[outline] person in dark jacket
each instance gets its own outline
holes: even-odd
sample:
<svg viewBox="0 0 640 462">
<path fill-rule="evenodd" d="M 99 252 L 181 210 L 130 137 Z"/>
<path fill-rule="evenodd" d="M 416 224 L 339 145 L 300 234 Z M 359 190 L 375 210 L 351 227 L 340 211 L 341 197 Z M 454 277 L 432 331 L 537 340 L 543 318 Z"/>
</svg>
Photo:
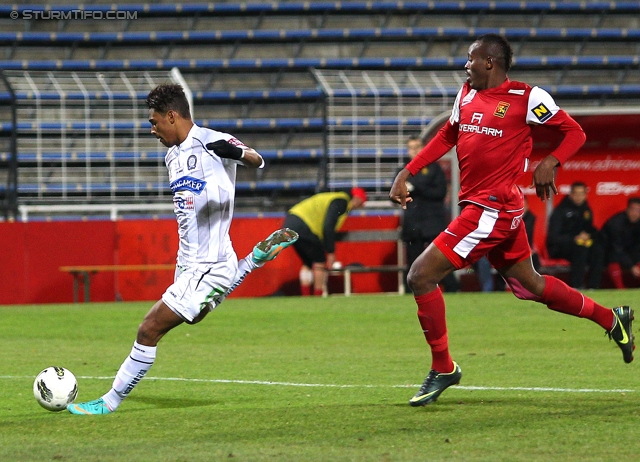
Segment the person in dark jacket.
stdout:
<svg viewBox="0 0 640 462">
<path fill-rule="evenodd" d="M 613 216 L 606 222 L 602 229 L 602 236 L 606 250 L 607 270 L 616 288 L 625 288 L 622 276 L 623 270 L 629 270 L 635 278 L 640 278 L 640 197 L 633 197 L 628 199 L 627 208 Z"/>
<path fill-rule="evenodd" d="M 587 185 L 581 182 L 574 182 L 571 186 L 570 194 L 564 198 L 554 210 L 549 219 L 546 243 L 550 258 L 562 258 L 570 261 L 570 286 L 576 288 L 583 288 L 588 266 L 589 272 L 587 283 L 587 288 L 599 288 L 604 265 L 603 250 L 599 234 L 593 223 L 593 213 L 587 201 Z"/>
<path fill-rule="evenodd" d="M 403 217 L 402 238 L 405 244 L 407 264 L 407 269 L 432 241 L 446 228 L 448 221 L 444 202 L 447 195 L 447 189 L 448 183 L 444 172 L 438 163 L 433 163 L 419 172 L 406 183 L 413 201 L 408 203 Z M 423 142 L 419 136 L 413 135 L 407 142 L 407 153 L 410 159 L 414 158 L 423 147 Z M 459 283 L 454 275 L 450 274 L 443 282 L 444 290 L 448 292 L 455 292 L 459 290 Z"/>
</svg>

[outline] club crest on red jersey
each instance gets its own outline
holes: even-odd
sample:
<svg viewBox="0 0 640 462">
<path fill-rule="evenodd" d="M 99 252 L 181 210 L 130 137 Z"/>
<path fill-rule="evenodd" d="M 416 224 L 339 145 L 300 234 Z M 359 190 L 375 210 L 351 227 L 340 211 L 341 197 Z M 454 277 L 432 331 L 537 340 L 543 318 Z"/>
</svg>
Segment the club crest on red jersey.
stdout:
<svg viewBox="0 0 640 462">
<path fill-rule="evenodd" d="M 504 118 L 508 109 L 510 105 L 510 103 L 500 101 L 497 106 L 495 110 L 493 115 L 502 118 Z"/>
</svg>

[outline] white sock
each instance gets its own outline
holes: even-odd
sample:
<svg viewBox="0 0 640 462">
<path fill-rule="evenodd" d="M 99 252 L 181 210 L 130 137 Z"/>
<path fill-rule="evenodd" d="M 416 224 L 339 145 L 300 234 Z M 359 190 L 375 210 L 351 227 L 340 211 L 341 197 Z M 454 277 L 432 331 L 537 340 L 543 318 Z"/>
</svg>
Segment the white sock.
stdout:
<svg viewBox="0 0 640 462">
<path fill-rule="evenodd" d="M 130 354 L 121 365 L 115 377 L 111 390 L 102 397 L 102 398 L 111 410 L 115 411 L 120 404 L 146 374 L 153 364 L 155 359 L 157 347 L 152 347 L 139 344 L 135 341 Z"/>
<path fill-rule="evenodd" d="M 255 262 L 253 259 L 253 250 L 243 259 L 239 261 L 238 266 L 238 272 L 246 272 L 245 276 L 254 269 L 259 268 L 265 265 L 268 261 Z"/>
<path fill-rule="evenodd" d="M 238 268 L 234 278 L 234 281 L 230 288 L 225 292 L 224 297 L 221 297 L 216 305 L 216 306 L 220 304 L 230 293 L 242 283 L 246 276 L 250 273 L 255 269 L 260 267 L 265 263 L 256 264 L 252 259 L 252 252 L 244 258 L 238 261 Z"/>
<path fill-rule="evenodd" d="M 253 261 L 253 252 L 250 252 L 249 254 L 238 262 L 238 271 L 235 276 L 242 275 L 242 280 L 248 274 L 255 269 L 262 266 L 267 262 L 261 262 L 257 263 Z"/>
</svg>

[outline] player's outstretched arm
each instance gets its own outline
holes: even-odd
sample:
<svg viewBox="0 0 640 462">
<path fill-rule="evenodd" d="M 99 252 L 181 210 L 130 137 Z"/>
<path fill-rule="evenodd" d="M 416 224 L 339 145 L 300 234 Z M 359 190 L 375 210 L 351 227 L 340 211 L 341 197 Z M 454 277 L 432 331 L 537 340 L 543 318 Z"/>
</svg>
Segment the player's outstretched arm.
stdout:
<svg viewBox="0 0 640 462">
<path fill-rule="evenodd" d="M 403 209 L 406 209 L 406 203 L 411 202 L 412 198 L 409 196 L 409 192 L 406 183 L 411 174 L 406 168 L 403 168 L 397 175 L 392 186 L 389 194 L 390 200 L 401 205 Z"/>
<path fill-rule="evenodd" d="M 246 167 L 255 168 L 259 168 L 264 164 L 264 160 L 258 152 L 251 148 L 245 147 L 240 147 L 233 144 L 226 140 L 221 139 L 206 145 L 207 149 L 213 151 L 218 157 L 238 160 L 243 163 Z"/>
<path fill-rule="evenodd" d="M 240 160 L 246 167 L 253 168 L 259 168 L 264 165 L 264 161 L 261 155 L 256 151 L 252 148 L 244 148 L 244 157 Z"/>
</svg>

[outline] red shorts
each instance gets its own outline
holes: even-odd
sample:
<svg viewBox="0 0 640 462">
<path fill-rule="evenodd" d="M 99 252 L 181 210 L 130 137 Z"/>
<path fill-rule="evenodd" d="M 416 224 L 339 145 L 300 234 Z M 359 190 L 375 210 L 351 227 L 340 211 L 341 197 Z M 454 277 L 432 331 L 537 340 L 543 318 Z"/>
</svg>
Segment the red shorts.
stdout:
<svg viewBox="0 0 640 462">
<path fill-rule="evenodd" d="M 494 268 L 501 268 L 510 266 L 529 257 L 531 252 L 522 218 L 523 210 L 519 210 L 510 212 L 487 209 L 469 202 L 463 209 L 459 216 L 450 223 L 445 231 L 441 232 L 433 242 L 458 270 L 476 262 L 485 255 Z"/>
</svg>

